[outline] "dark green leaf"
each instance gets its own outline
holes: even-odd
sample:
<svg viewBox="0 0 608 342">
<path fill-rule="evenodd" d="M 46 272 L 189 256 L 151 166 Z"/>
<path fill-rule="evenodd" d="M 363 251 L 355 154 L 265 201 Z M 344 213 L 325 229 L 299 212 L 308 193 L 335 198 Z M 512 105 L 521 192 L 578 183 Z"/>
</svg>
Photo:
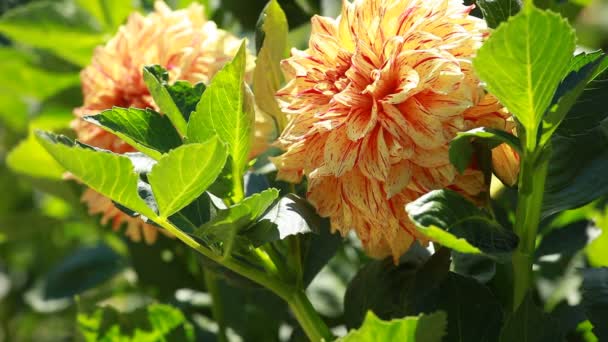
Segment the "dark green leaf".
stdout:
<svg viewBox="0 0 608 342">
<path fill-rule="evenodd" d="M 582 53 L 574 57 L 570 65 L 568 76 L 563 80 L 557 89 L 553 99 L 552 106 L 545 115 L 542 122 L 541 143 L 542 144 L 549 140 L 562 121 L 575 104 L 577 100 L 587 86 L 589 82 L 597 76 L 601 72 L 608 67 L 608 60 L 602 52 L 600 51 L 590 54 Z"/>
<path fill-rule="evenodd" d="M 505 21 L 510 17 L 518 13 L 522 5 L 520 0 L 477 0 L 476 3 L 480 8 L 484 18 L 490 28 L 497 28 L 499 24 Z"/>
<path fill-rule="evenodd" d="M 407 205 L 406 209 L 409 216 L 416 225 L 419 231 L 440 244 L 460 252 L 478 254 L 482 252 L 490 256 L 501 257 L 517 248 L 518 238 L 513 232 L 504 228 L 485 211 L 479 208 L 462 196 L 453 191 L 445 189 L 432 191 Z"/>
<path fill-rule="evenodd" d="M 422 315 L 415 317 L 407 317 L 386 322 L 381 320 L 370 311 L 367 315 L 363 324 L 360 328 L 337 340 L 341 342 L 359 342 L 394 341 L 438 342 L 443 341 L 443 337 L 445 333 L 446 320 L 446 316 L 444 312 L 437 312 L 432 314 Z"/>
<path fill-rule="evenodd" d="M 583 300 L 582 302 L 588 317 L 593 325 L 593 332 L 597 337 L 601 341 L 608 339 L 608 268 L 592 268 L 583 271 L 583 284 L 582 288 Z"/>
<path fill-rule="evenodd" d="M 55 299 L 69 297 L 77 295 L 102 283 L 110 279 L 125 267 L 123 258 L 105 244 L 101 244 L 94 247 L 84 247 L 69 255 L 58 265 L 50 271 L 46 277 L 44 287 L 44 295 L 45 299 Z"/>
<path fill-rule="evenodd" d="M 186 136 L 187 126 L 186 116 L 181 111 L 168 89 L 168 73 L 164 68 L 158 65 L 144 67 L 143 72 L 143 77 L 146 85 L 155 102 L 159 107 L 161 112 L 167 116 L 176 129 L 179 135 L 183 137 Z"/>
<path fill-rule="evenodd" d="M 85 120 L 96 125 L 117 136 L 140 151 L 152 157 L 157 160 L 161 158 L 163 154 L 181 145 L 181 139 L 168 118 L 150 109 L 124 108 L 114 107 L 113 109 L 107 110 L 97 115 L 84 117 Z"/>
<path fill-rule="evenodd" d="M 81 332 L 84 336 L 85 340 L 89 342 L 98 341 L 153 341 L 180 342 L 185 341 L 193 342 L 195 339 L 193 326 L 187 321 L 183 313 L 177 309 L 163 304 L 154 304 L 128 313 L 122 313 L 109 306 L 97 309 L 90 315 L 78 313 L 78 324 Z"/>
<path fill-rule="evenodd" d="M 479 127 L 465 132 L 459 132 L 451 142 L 449 148 L 449 155 L 450 161 L 457 169 L 461 174 L 469 166 L 474 152 L 473 142 L 482 142 L 491 149 L 498 146 L 503 143 L 507 143 L 509 145 L 519 153 L 521 153 L 521 147 L 518 138 L 507 132 L 495 129 L 483 127 Z"/>
<path fill-rule="evenodd" d="M 500 333 L 500 342 L 526 341 L 529 342 L 549 342 L 562 341 L 564 337 L 561 334 L 557 321 L 553 320 L 550 316 L 542 311 L 534 302 L 531 295 L 528 295 L 520 305 L 516 312 L 508 316 Z"/>
<path fill-rule="evenodd" d="M 204 241 L 222 255 L 227 256 L 231 253 L 238 233 L 249 227 L 261 217 L 273 203 L 278 196 L 278 190 L 274 189 L 269 189 L 247 198 L 227 209 L 219 211 L 214 219 L 197 229 L 193 234 Z"/>
<path fill-rule="evenodd" d="M 273 206 L 259 220 L 255 225 L 246 231 L 247 237 L 251 239 L 255 246 L 259 246 L 272 241 L 282 240 L 292 235 L 303 234 L 314 232 L 318 233 L 323 221 L 316 213 L 313 207 L 305 200 L 294 194 L 288 194 L 282 198 Z"/>
</svg>

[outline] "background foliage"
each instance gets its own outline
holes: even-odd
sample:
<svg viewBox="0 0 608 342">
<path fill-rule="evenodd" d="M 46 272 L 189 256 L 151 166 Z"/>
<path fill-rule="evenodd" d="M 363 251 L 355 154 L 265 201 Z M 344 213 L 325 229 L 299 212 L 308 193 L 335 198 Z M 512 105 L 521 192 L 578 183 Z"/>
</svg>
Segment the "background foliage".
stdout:
<svg viewBox="0 0 608 342">
<path fill-rule="evenodd" d="M 153 1 L 54 0 L 2 0 L 0 8 L 0 150 L 0 341 L 38 341 L 114 339 L 118 337 L 187 340 L 213 340 L 219 326 L 212 320 L 209 291 L 218 291 L 223 302 L 228 335 L 254 341 L 301 340 L 305 337 L 283 302 L 276 296 L 234 273 L 220 269 L 219 289 L 206 288 L 203 267 L 218 267 L 177 241 L 162 237 L 152 246 L 130 242 L 107 227 L 101 227 L 78 200 L 82 189 L 72 183 L 62 181 L 62 168 L 42 148 L 32 133 L 37 128 L 70 134 L 71 110 L 82 103 L 77 72 L 89 62 L 93 47 L 107 40 L 132 10 L 149 11 Z M 608 233 L 608 211 L 605 198 L 606 138 L 602 124 L 608 112 L 591 105 L 605 95 L 608 75 L 604 74 L 582 94 L 587 101 L 578 101 L 557 132 L 559 157 L 549 175 L 543 219 L 535 258 L 536 298 L 527 297 L 517 313 L 510 316 L 500 310 L 509 290 L 503 287 L 506 265 L 500 262 L 501 244 L 467 238 L 473 247 L 495 257 L 491 258 L 445 251 L 433 254 L 418 246 L 405 255 L 397 267 L 390 261 L 370 261 L 363 255 L 355 239 L 348 239 L 342 244 L 337 236 L 327 236 L 326 225 L 319 235 L 311 235 L 307 246 L 315 251 L 306 261 L 304 276 L 312 302 L 331 327 L 340 335 L 363 324 L 373 330 L 351 332 L 344 340 L 359 340 L 384 323 L 377 320 L 423 315 L 396 323 L 399 329 L 383 330 L 387 339 L 415 335 L 419 341 L 436 341 L 441 336 L 424 335 L 425 326 L 445 327 L 449 339 L 496 341 L 557 341 L 594 341 L 608 339 Z M 599 48 L 608 49 L 608 1 L 560 1 L 540 0 L 537 5 L 561 12 L 577 30 L 578 45 L 591 51 Z M 221 27 L 252 39 L 258 18 L 267 1 L 204 0 L 209 16 Z M 279 0 L 289 22 L 289 46 L 306 47 L 310 19 L 313 14 L 336 15 L 341 1 L 334 0 Z M 515 191 L 505 187 L 495 194 L 498 200 L 494 210 L 508 228 L 513 220 Z M 249 194 L 268 187 L 268 179 L 252 179 L 244 190 Z M 184 7 L 192 0 L 167 1 L 174 8 Z M 479 1 L 484 10 L 503 1 Z M 589 200 L 585 196 L 600 199 L 576 209 Z M 532 331 L 520 328 L 526 324 L 538 327 Z M 180 209 L 167 204 L 166 212 Z M 523 331 L 528 331 L 535 336 L 521 336 Z M 505 18 L 491 17 L 497 23 Z"/>
</svg>

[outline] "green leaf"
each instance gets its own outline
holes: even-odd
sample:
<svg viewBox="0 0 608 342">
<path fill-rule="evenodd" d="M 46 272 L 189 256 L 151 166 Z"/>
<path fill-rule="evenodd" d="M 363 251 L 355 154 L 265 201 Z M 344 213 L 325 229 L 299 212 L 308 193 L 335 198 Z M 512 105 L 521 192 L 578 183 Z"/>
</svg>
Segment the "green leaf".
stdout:
<svg viewBox="0 0 608 342">
<path fill-rule="evenodd" d="M 108 342 L 113 341 L 155 341 L 176 342 L 180 341 L 195 342 L 194 328 L 187 320 L 182 312 L 172 306 L 161 304 L 152 304 L 146 307 L 138 309 L 132 312 L 122 313 L 109 306 L 96 309 L 92 314 L 78 313 L 78 323 L 80 331 L 84 336 L 85 341 L 91 342 L 96 341 Z"/>
<path fill-rule="evenodd" d="M 84 9 L 96 19 L 99 23 L 103 24 L 106 31 L 114 32 L 117 27 L 122 24 L 125 20 L 136 8 L 133 4 L 133 1 L 115 0 L 75 0 L 78 5 L 83 9 Z"/>
<path fill-rule="evenodd" d="M 449 148 L 449 155 L 450 161 L 461 174 L 470 164 L 474 152 L 473 141 L 477 142 L 480 141 L 487 145 L 491 149 L 505 143 L 509 145 L 519 153 L 521 153 L 521 148 L 518 138 L 507 132 L 495 129 L 483 127 L 479 127 L 465 132 L 458 132 L 456 136 L 451 142 Z"/>
<path fill-rule="evenodd" d="M 582 303 L 588 318 L 593 325 L 593 332 L 597 337 L 600 342 L 608 338 L 608 268 L 595 268 L 583 270 Z"/>
<path fill-rule="evenodd" d="M 582 53 L 574 57 L 571 63 L 568 76 L 562 81 L 555 94 L 553 100 L 553 104 L 543 119 L 542 128 L 541 144 L 545 144 L 551 137 L 570 110 L 575 104 L 577 100 L 586 88 L 588 83 L 598 75 L 602 71 L 608 68 L 608 58 L 600 51 L 590 54 Z"/>
<path fill-rule="evenodd" d="M 479 50 L 473 64 L 477 74 L 487 85 L 488 90 L 497 97 L 518 120 L 528 133 L 526 149 L 531 150 L 536 148 L 536 135 L 545 112 L 551 103 L 554 94 L 562 79 L 566 76 L 571 58 L 575 48 L 575 37 L 574 32 L 566 20 L 554 13 L 540 10 L 530 6 L 498 27 Z"/>
<path fill-rule="evenodd" d="M 57 55 L 78 65 L 83 66 L 89 64 L 94 47 L 102 43 L 104 39 L 101 28 L 94 23 L 89 15 L 70 1 L 64 0 L 62 1 L 45 1 L 33 2 L 6 12 L 0 20 L 0 32 L 15 41 L 50 51 Z"/>
<path fill-rule="evenodd" d="M 47 179 L 58 180 L 62 179 L 65 169 L 46 151 L 33 134 L 30 134 L 27 138 L 19 143 L 14 149 L 10 151 L 6 158 L 7 165 L 15 172 L 37 178 L 42 178 Z"/>
<path fill-rule="evenodd" d="M 567 137 L 556 134 L 552 140 L 552 153 L 545 188 L 541 217 L 545 218 L 562 211 L 582 206 L 608 193 L 608 179 L 602 175 L 608 174 L 608 120 L 599 126 L 575 137 Z"/>
<path fill-rule="evenodd" d="M 520 305 L 516 312 L 508 316 L 500 333 L 500 342 L 524 341 L 533 342 L 547 342 L 562 341 L 563 337 L 556 321 L 552 319 L 549 315 L 544 313 L 534 302 L 531 295 L 528 295 Z"/>
<path fill-rule="evenodd" d="M 117 136 L 138 150 L 157 160 L 161 158 L 163 154 L 181 145 L 182 141 L 179 135 L 175 130 L 168 118 L 150 109 L 124 108 L 115 107 L 97 115 L 84 117 L 84 120 L 94 124 Z"/>
<path fill-rule="evenodd" d="M 602 214 L 598 214 L 594 217 L 595 225 L 601 232 L 599 236 L 594 239 L 585 247 L 585 251 L 589 264 L 593 267 L 608 267 L 608 211 L 604 210 Z"/>
<path fill-rule="evenodd" d="M 89 187 L 118 203 L 149 218 L 157 217 L 156 215 L 138 194 L 139 175 L 135 172 L 133 164 L 128 157 L 118 155 L 108 152 L 92 150 L 76 144 L 68 138 L 44 132 L 38 131 L 36 134 L 39 142 L 64 168 Z"/>
<path fill-rule="evenodd" d="M 226 150 L 222 143 L 215 137 L 202 144 L 192 144 L 184 145 L 163 156 L 148 175 L 148 179 L 154 193 L 161 217 L 167 218 L 185 207 L 196 199 L 213 183 L 223 168 L 226 158 Z"/>
<path fill-rule="evenodd" d="M 164 68 L 158 65 L 144 67 L 143 74 L 144 81 L 155 102 L 159 107 L 161 112 L 166 115 L 173 124 L 180 135 L 185 137 L 187 128 L 187 122 L 168 89 L 168 73 Z"/>
<path fill-rule="evenodd" d="M 249 197 L 238 203 L 224 210 L 219 211 L 213 219 L 195 231 L 194 235 L 204 241 L 219 253 L 226 257 L 231 254 L 237 234 L 248 228 L 262 216 L 274 202 L 278 196 L 279 192 L 275 189 L 269 189 Z"/>
<path fill-rule="evenodd" d="M 438 312 L 431 314 L 392 320 L 387 322 L 381 320 L 370 311 L 367 315 L 363 324 L 360 328 L 337 340 L 341 342 L 363 342 L 386 341 L 405 341 L 428 342 L 441 342 L 445 333 L 445 328 L 447 320 L 444 312 Z"/>
<path fill-rule="evenodd" d="M 275 98 L 275 94 L 283 82 L 283 78 L 280 63 L 288 54 L 288 24 L 285 14 L 276 0 L 272 0 L 267 4 L 258 21 L 258 31 L 256 31 L 256 41 L 262 41 L 256 62 L 256 67 L 254 71 L 253 88 L 256 103 L 259 108 L 273 118 L 280 133 L 283 130 L 288 122 L 286 116 L 280 109 Z"/>
<path fill-rule="evenodd" d="M 485 211 L 479 208 L 458 193 L 446 189 L 432 191 L 407 205 L 406 209 L 410 218 L 421 233 L 444 246 L 451 248 L 459 252 L 478 254 L 482 252 L 492 257 L 501 257 L 517 248 L 518 238 L 513 232 L 504 228 Z"/>
<path fill-rule="evenodd" d="M 37 56 L 19 51 L 13 48 L 0 47 L 0 58 L 3 62 L 0 65 L 0 72 L 3 76 L 3 80 L 0 88 L 3 92 L 10 92 L 13 101 L 18 100 L 19 97 L 32 97 L 37 100 L 44 100 L 64 89 L 79 84 L 78 72 L 59 72 L 46 70 L 37 65 Z M 2 22 L 0 18 L 0 27 Z"/>
<path fill-rule="evenodd" d="M 45 278 L 44 287 L 44 299 L 56 299 L 74 296 L 99 285 L 104 282 L 110 279 L 124 268 L 125 262 L 122 257 L 105 244 L 100 244 L 93 247 L 84 247 L 69 255 L 50 271 Z"/>
<path fill-rule="evenodd" d="M 509 17 L 514 15 L 518 13 L 522 6 L 521 0 L 477 0 L 476 3 L 480 8 L 484 18 L 487 23 L 489 27 L 494 28 L 498 27 L 500 23 L 507 21 Z"/>
<path fill-rule="evenodd" d="M 608 117 L 608 108 L 605 104 L 605 97 L 608 90 L 608 58 L 604 57 L 597 57 L 597 53 L 593 53 L 585 56 L 580 56 L 574 59 L 583 62 L 590 60 L 596 61 L 602 59 L 603 61 L 597 69 L 597 75 L 594 75 L 593 80 L 587 84 L 583 92 L 578 98 L 575 104 L 569 111 L 563 121 L 559 126 L 556 133 L 564 136 L 573 137 L 580 136 L 581 134 L 593 129 L 599 125 L 601 121 Z"/>
<path fill-rule="evenodd" d="M 191 116 L 188 126 L 188 142 L 201 142 L 207 140 L 211 134 L 215 134 L 228 145 L 229 153 L 233 162 L 233 172 L 241 173 L 248 164 L 248 156 L 251 145 L 254 115 L 252 108 L 248 108 L 244 80 L 246 58 L 245 43 L 243 43 L 233 60 L 218 72 L 202 96 L 195 111 Z"/>
<path fill-rule="evenodd" d="M 305 200 L 294 194 L 288 194 L 275 203 L 259 220 L 254 226 L 247 230 L 246 235 L 251 239 L 255 246 L 259 246 L 266 243 L 284 239 L 289 236 L 314 232 L 319 232 L 320 227 L 323 225 L 323 221 L 316 213 L 313 207 Z"/>
</svg>

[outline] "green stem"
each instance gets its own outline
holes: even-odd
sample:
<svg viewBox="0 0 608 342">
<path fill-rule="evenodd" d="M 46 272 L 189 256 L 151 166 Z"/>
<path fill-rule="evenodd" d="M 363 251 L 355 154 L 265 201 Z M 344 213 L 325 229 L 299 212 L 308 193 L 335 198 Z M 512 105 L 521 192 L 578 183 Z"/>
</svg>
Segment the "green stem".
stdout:
<svg viewBox="0 0 608 342">
<path fill-rule="evenodd" d="M 540 220 L 544 190 L 548 167 L 548 159 L 546 153 L 536 152 L 530 152 L 526 151 L 521 159 L 522 164 L 520 170 L 518 198 L 515 225 L 514 229 L 520 240 L 518 247 L 513 256 L 513 272 L 514 286 L 512 304 L 513 311 L 515 311 L 522 302 L 532 283 L 532 267 L 537 233 Z"/>
<path fill-rule="evenodd" d="M 218 325 L 218 332 L 217 336 L 219 342 L 227 342 L 228 340 L 226 334 L 226 324 L 225 326 L 223 307 L 221 301 L 221 295 L 219 289 L 216 275 L 209 269 L 205 269 L 204 273 L 204 277 L 207 290 L 212 299 L 212 307 L 211 307 L 213 318 Z"/>
<path fill-rule="evenodd" d="M 325 323 L 321 318 L 312 305 L 301 288 L 288 285 L 277 278 L 276 269 L 276 265 L 274 271 L 269 273 L 242 264 L 232 258 L 226 258 L 215 253 L 172 224 L 167 218 L 158 217 L 153 220 L 166 229 L 176 237 L 187 245 L 210 259 L 235 272 L 267 288 L 287 302 L 289 306 L 293 311 L 298 321 L 309 338 L 313 341 L 332 340 L 333 336 Z M 265 258 L 266 263 L 275 264 L 269 258 Z M 265 252 L 261 254 L 267 257 Z"/>
<path fill-rule="evenodd" d="M 232 199 L 233 203 L 238 203 L 242 201 L 245 197 L 245 194 L 243 180 L 243 175 L 237 170 L 236 169 L 236 165 L 233 164 L 233 169 L 234 169 L 232 173 L 233 179 L 233 195 Z"/>
<path fill-rule="evenodd" d="M 298 291 L 294 292 L 288 301 L 289 306 L 293 312 L 311 342 L 330 341 L 334 339 L 332 334 L 325 323 L 318 314 L 308 299 L 304 291 L 299 289 Z"/>
</svg>

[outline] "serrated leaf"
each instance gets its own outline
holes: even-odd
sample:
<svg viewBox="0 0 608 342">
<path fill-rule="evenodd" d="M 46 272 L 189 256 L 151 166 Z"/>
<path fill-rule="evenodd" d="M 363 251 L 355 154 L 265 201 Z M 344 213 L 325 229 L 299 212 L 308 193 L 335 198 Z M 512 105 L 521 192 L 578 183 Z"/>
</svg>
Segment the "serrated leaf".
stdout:
<svg viewBox="0 0 608 342">
<path fill-rule="evenodd" d="M 213 220 L 203 225 L 195 231 L 193 235 L 201 239 L 225 257 L 230 255 L 237 234 L 249 227 L 261 217 L 274 202 L 278 196 L 278 190 L 274 189 L 269 189 L 249 197 L 238 203 L 224 210 L 219 211 Z"/>
<path fill-rule="evenodd" d="M 256 32 L 256 42 L 261 41 L 261 47 L 257 50 L 259 51 L 254 72 L 253 87 L 253 91 L 255 95 L 255 101 L 258 107 L 273 118 L 280 133 L 283 130 L 287 123 L 286 115 L 282 112 L 278 105 L 274 95 L 281 86 L 283 79 L 280 63 L 288 54 L 288 24 L 285 14 L 276 0 L 272 0 L 267 4 L 258 21 L 258 29 Z"/>
<path fill-rule="evenodd" d="M 390 321 L 382 321 L 370 311 L 367 315 L 363 324 L 359 329 L 349 332 L 349 334 L 337 340 L 341 342 L 363 342 L 386 341 L 405 341 L 428 342 L 441 342 L 445 333 L 445 328 L 447 321 L 445 312 L 438 312 L 431 314 L 414 317 L 407 317 L 400 319 L 394 319 Z"/>
<path fill-rule="evenodd" d="M 95 26 L 89 15 L 70 1 L 47 1 L 33 2 L 16 8 L 5 13 L 0 20 L 0 32 L 15 41 L 35 47 L 47 50 L 76 64 L 82 66 L 88 65 L 95 46 L 100 45 L 105 40 L 100 26 Z"/>
<path fill-rule="evenodd" d="M 252 108 L 248 108 L 244 80 L 246 57 L 245 43 L 243 43 L 232 61 L 216 74 L 211 83 L 203 94 L 195 112 L 191 116 L 188 125 L 188 141 L 196 143 L 207 140 L 211 134 L 216 134 L 222 141 L 228 145 L 228 151 L 233 163 L 233 172 L 241 173 L 248 164 L 248 155 L 250 150 L 253 131 L 254 114 Z"/>
<path fill-rule="evenodd" d="M 167 218 L 185 207 L 199 197 L 215 180 L 223 168 L 226 158 L 226 150 L 222 143 L 215 137 L 204 143 L 183 145 L 163 156 L 148 175 L 148 179 L 153 191 L 161 217 Z"/>
<path fill-rule="evenodd" d="M 84 148 L 63 136 L 59 136 L 49 133 L 38 131 L 36 134 L 39 142 L 56 160 L 60 164 L 82 182 L 96 191 L 118 203 L 149 218 L 157 217 L 153 211 L 139 195 L 137 189 L 140 176 L 135 172 L 133 164 L 127 157 L 107 152 L 93 150 L 89 148 Z"/>
<path fill-rule="evenodd" d="M 570 110 L 575 104 L 578 98 L 583 92 L 587 86 L 587 84 L 601 72 L 608 68 L 608 58 L 600 51 L 590 54 L 582 53 L 574 57 L 570 65 L 568 76 L 561 82 L 554 96 L 552 106 L 543 118 L 542 127 L 541 144 L 545 144 L 551 137 Z"/>
<path fill-rule="evenodd" d="M 432 191 L 407 205 L 406 209 L 411 220 L 417 227 L 419 231 L 438 243 L 463 253 L 478 254 L 482 252 L 490 256 L 499 257 L 509 253 L 517 247 L 518 239 L 513 232 L 504 228 L 487 213 L 456 192 L 445 189 Z"/>
<path fill-rule="evenodd" d="M 172 306 L 161 304 L 153 304 L 127 313 L 120 312 L 109 306 L 96 309 L 92 314 L 78 313 L 78 326 L 86 341 L 126 341 L 163 341 L 168 342 L 195 341 L 194 328 L 187 320 L 182 312 Z"/>
<path fill-rule="evenodd" d="M 473 155 L 474 149 L 472 145 L 473 141 L 480 141 L 482 142 L 491 149 L 498 146 L 503 143 L 506 143 L 519 153 L 521 153 L 520 143 L 517 137 L 505 131 L 484 127 L 480 127 L 464 132 L 458 132 L 455 138 L 450 142 L 449 151 L 449 155 L 450 161 L 461 174 L 470 164 Z"/>
<path fill-rule="evenodd" d="M 514 15 L 518 13 L 522 6 L 521 0 L 477 0 L 476 3 L 480 8 L 484 18 L 489 27 L 494 28 L 498 27 L 500 23 L 507 21 L 509 17 Z"/>
<path fill-rule="evenodd" d="M 477 75 L 486 83 L 488 90 L 500 100 L 525 128 L 529 138 L 526 149 L 536 149 L 536 136 L 544 114 L 551 103 L 554 93 L 561 81 L 567 74 L 569 63 L 575 48 L 575 37 L 574 32 L 566 20 L 554 13 L 540 10 L 530 6 L 498 27 L 478 51 L 473 63 Z"/>
<path fill-rule="evenodd" d="M 185 118 L 169 92 L 168 87 L 168 73 L 164 68 L 158 65 L 144 67 L 143 72 L 144 81 L 154 100 L 160 109 L 161 112 L 167 116 L 174 126 L 180 136 L 185 136 L 187 129 L 187 123 Z"/>
<path fill-rule="evenodd" d="M 117 136 L 138 150 L 157 160 L 161 158 L 163 154 L 181 145 L 181 139 L 168 118 L 152 110 L 148 109 L 126 108 L 114 107 L 113 109 L 107 110 L 97 115 L 90 116 L 86 116 L 84 120 L 94 124 Z"/>
</svg>

